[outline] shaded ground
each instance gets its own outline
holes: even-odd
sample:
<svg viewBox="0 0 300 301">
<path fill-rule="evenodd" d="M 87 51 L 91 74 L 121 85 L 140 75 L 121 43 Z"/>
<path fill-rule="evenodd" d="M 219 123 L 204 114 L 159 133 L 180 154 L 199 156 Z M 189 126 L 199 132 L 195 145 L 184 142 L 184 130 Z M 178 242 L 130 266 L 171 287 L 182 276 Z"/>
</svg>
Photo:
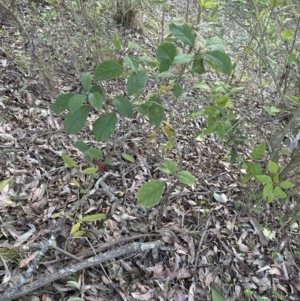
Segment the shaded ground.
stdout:
<svg viewBox="0 0 300 301">
<path fill-rule="evenodd" d="M 164 215 L 162 229 L 156 230 L 156 219 L 160 208 L 142 209 L 136 205 L 135 193 L 140 185 L 150 179 L 165 179 L 168 187 L 173 182 L 156 168 L 166 158 L 177 159 L 176 149 L 171 150 L 165 157 L 163 148 L 166 138 L 162 131 L 151 141 L 147 140 L 152 130 L 144 118 L 138 117 L 132 122 L 119 121 L 117 133 L 109 143 L 94 142 L 87 127 L 83 131 L 80 139 L 102 150 L 112 164 L 104 166 L 107 173 L 99 185 L 102 174 L 88 176 L 75 169 L 66 168 L 60 155 L 67 153 L 73 158 L 81 169 L 88 167 L 83 157 L 72 144 L 78 139 L 74 136 L 68 137 L 63 130 L 62 117 L 54 118 L 49 109 L 57 94 L 68 91 L 78 91 L 80 73 L 75 69 L 83 63 L 82 56 L 75 58 L 73 53 L 80 52 L 80 40 L 71 29 L 65 43 L 59 42 L 60 32 L 64 33 L 65 26 L 76 28 L 74 17 L 64 9 L 60 12 L 65 18 L 65 23 L 50 24 L 57 16 L 43 17 L 49 10 L 47 5 L 38 4 L 33 10 L 39 18 L 34 21 L 35 34 L 39 37 L 38 55 L 32 59 L 22 37 L 11 19 L 2 16 L 0 54 L 1 71 L 0 86 L 0 181 L 11 179 L 1 194 L 1 216 L 0 253 L 3 259 L 0 275 L 9 279 L 0 286 L 2 293 L 16 282 L 40 248 L 40 244 L 48 240 L 61 212 L 67 213 L 64 229 L 56 241 L 56 248 L 51 248 L 42 259 L 36 271 L 27 281 L 32 282 L 47 274 L 52 275 L 75 263 L 71 255 L 84 260 L 96 253 L 121 248 L 130 241 L 147 242 L 158 240 L 164 242 L 168 249 L 155 249 L 149 252 L 132 252 L 125 257 L 118 257 L 95 267 L 73 274 L 73 280 L 80 284 L 80 290 L 65 285 L 69 279 L 60 279 L 31 293 L 44 300 L 66 300 L 70 297 L 78 297 L 88 300 L 212 300 L 212 288 L 220 289 L 225 300 L 246 300 L 245 289 L 253 291 L 254 295 L 247 300 L 257 300 L 253 296 L 265 296 L 267 300 L 299 300 L 299 257 L 295 256 L 299 247 L 299 233 L 292 228 L 289 222 L 280 224 L 273 212 L 277 210 L 285 210 L 285 207 L 266 207 L 264 214 L 250 215 L 248 193 L 240 186 L 238 169 L 228 162 L 228 149 L 213 136 L 198 142 L 192 134 L 205 126 L 205 120 L 183 121 L 182 115 L 201 109 L 204 103 L 195 101 L 203 96 L 187 88 L 183 101 L 173 105 L 180 113 L 175 122 L 180 125 L 178 132 L 178 146 L 182 153 L 183 168 L 190 171 L 198 180 L 194 187 L 178 187 L 170 197 Z M 138 31 L 128 30 L 120 34 L 123 40 L 133 40 L 148 49 L 152 48 L 158 40 L 149 33 L 143 35 Z M 76 236 L 70 233 L 80 218 L 97 213 L 104 213 L 107 217 L 106 221 L 82 222 Z M 105 86 L 107 96 L 118 94 L 125 90 L 124 82 L 120 81 Z M 22 2 L 17 8 L 17 14 L 30 29 L 31 15 Z M 86 59 L 92 71 L 99 54 L 91 51 Z M 125 152 L 135 157 L 135 163 L 129 163 L 121 156 Z M 273 236 L 266 238 L 267 233 L 261 230 L 260 225 L 268 227 Z M 242 98 L 240 103 L 245 105 L 244 112 L 249 112 L 249 103 Z M 219 203 L 213 196 L 214 192 L 224 196 Z M 183 15 L 185 7 L 178 7 L 177 15 Z M 10 206 L 3 206 L 6 199 L 12 200 Z M 124 49 L 119 55 L 130 53 L 131 49 Z M 114 29 L 106 33 L 108 37 L 113 37 Z M 89 194 L 97 182 L 100 187 Z M 186 81 L 186 87 L 190 87 L 193 83 Z M 282 258 L 276 257 L 274 252 L 281 254 Z M 228 20 L 224 12 L 224 25 Z M 91 114 L 91 121 L 98 116 Z M 108 52 L 99 56 L 111 56 Z M 191 12 L 196 12 L 195 7 L 191 7 Z M 29 300 L 25 297 L 18 300 Z"/>
</svg>

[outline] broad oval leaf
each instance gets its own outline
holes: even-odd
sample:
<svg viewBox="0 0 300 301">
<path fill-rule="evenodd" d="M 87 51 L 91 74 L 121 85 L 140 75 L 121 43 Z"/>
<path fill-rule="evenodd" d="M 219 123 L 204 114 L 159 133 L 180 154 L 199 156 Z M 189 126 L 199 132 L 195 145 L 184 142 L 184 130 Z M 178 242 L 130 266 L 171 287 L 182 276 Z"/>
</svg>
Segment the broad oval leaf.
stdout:
<svg viewBox="0 0 300 301">
<path fill-rule="evenodd" d="M 249 163 L 248 169 L 247 169 L 253 177 L 258 176 L 256 175 L 261 175 L 262 173 L 262 169 L 260 165 L 254 162 L 250 164 Z"/>
<path fill-rule="evenodd" d="M 96 84 L 97 85 L 93 85 L 90 90 L 89 92 L 92 93 L 96 92 L 100 93 L 100 94 L 103 98 L 104 94 L 104 92 L 101 86 L 100 86 Z"/>
<path fill-rule="evenodd" d="M 134 56 L 126 56 L 124 59 L 125 63 L 136 72 L 138 72 L 139 68 L 139 58 L 138 58 Z"/>
<path fill-rule="evenodd" d="M 76 94 L 74 93 L 65 93 L 67 94 L 62 94 L 57 97 L 54 103 L 53 105 L 52 103 L 51 109 L 54 113 L 58 114 L 64 111 L 69 108 L 69 102 L 71 98 Z"/>
<path fill-rule="evenodd" d="M 81 83 L 84 89 L 84 90 L 88 92 L 90 90 L 92 82 L 92 77 L 90 73 L 84 73 L 81 78 Z"/>
<path fill-rule="evenodd" d="M 147 104 L 151 103 L 149 101 L 147 102 L 142 104 L 137 107 L 137 112 L 143 115 L 144 115 L 148 116 L 149 114 L 149 107 L 151 107 Z M 152 106 L 152 103 L 151 104 Z"/>
<path fill-rule="evenodd" d="M 190 172 L 186 171 L 180 171 L 175 174 L 176 177 L 181 183 L 189 185 L 194 185 L 195 183 L 195 179 L 194 177 Z"/>
<path fill-rule="evenodd" d="M 87 153 L 91 159 L 93 159 L 98 160 L 103 158 L 103 154 L 102 151 L 96 148 L 90 148 L 86 151 L 86 155 Z"/>
<path fill-rule="evenodd" d="M 157 180 L 153 180 L 146 183 L 141 186 L 138 191 L 136 195 L 137 201 L 138 199 L 138 204 L 144 207 L 149 208 L 154 206 L 157 205 L 161 198 L 164 188 L 165 183 L 162 181 Z"/>
<path fill-rule="evenodd" d="M 170 23 L 169 25 L 169 29 L 170 31 L 174 36 L 185 44 L 189 45 L 190 46 L 194 46 L 195 42 L 195 35 L 192 29 L 186 24 L 180 24 Z"/>
<path fill-rule="evenodd" d="M 185 64 L 189 63 L 193 60 L 193 56 L 192 54 L 180 53 L 176 55 L 173 62 L 175 64 Z"/>
<path fill-rule="evenodd" d="M 128 96 L 134 95 L 136 93 L 143 89 L 146 85 L 148 81 L 149 77 L 148 73 L 145 71 L 139 71 L 130 75 L 127 81 L 127 90 Z"/>
<path fill-rule="evenodd" d="M 212 51 L 214 50 L 218 50 L 224 52 L 225 52 L 226 48 L 225 45 L 224 40 L 218 37 L 212 37 L 206 42 L 205 46 L 208 50 Z"/>
<path fill-rule="evenodd" d="M 169 174 L 175 174 L 177 169 L 177 166 L 175 162 L 171 160 L 169 160 L 159 164 L 159 170 L 160 170 Z"/>
<path fill-rule="evenodd" d="M 134 163 L 135 161 L 134 157 L 131 155 L 124 153 L 122 153 L 122 157 L 129 161 L 130 162 Z"/>
<path fill-rule="evenodd" d="M 89 114 L 90 106 L 86 105 L 84 105 L 74 112 L 75 113 L 69 112 L 66 116 L 64 122 L 64 127 L 67 134 L 76 134 L 82 130 L 87 119 Z"/>
<path fill-rule="evenodd" d="M 94 167 L 90 167 L 85 169 L 81 172 L 84 174 L 90 175 L 91 174 L 95 174 L 98 170 L 98 168 Z"/>
<path fill-rule="evenodd" d="M 262 183 L 267 184 L 272 183 L 272 178 L 270 176 L 266 175 L 258 175 L 257 174 L 256 179 Z"/>
<path fill-rule="evenodd" d="M 118 63 L 119 62 L 113 61 L 105 61 L 97 66 L 94 75 L 96 79 L 101 80 L 109 80 L 114 79 L 120 77 L 123 71 L 123 66 Z"/>
<path fill-rule="evenodd" d="M 292 38 L 293 34 L 291 30 L 290 29 L 286 29 L 281 32 L 281 36 L 284 40 L 288 40 Z"/>
<path fill-rule="evenodd" d="M 208 51 L 204 53 L 204 58 L 217 70 L 219 70 L 225 74 L 230 74 L 232 70 L 232 65 L 230 57 L 225 53 L 221 51 L 217 50 L 213 51 Z"/>
<path fill-rule="evenodd" d="M 103 104 L 103 100 L 101 94 L 98 92 L 93 92 L 88 95 L 88 99 L 91 104 L 94 107 L 98 109 L 101 109 Z"/>
<path fill-rule="evenodd" d="M 97 119 L 93 125 L 93 134 L 94 134 L 97 141 L 105 141 L 109 139 L 112 135 L 113 134 L 116 127 L 117 121 L 117 117 L 115 112 L 110 112 L 112 113 L 108 113 L 104 114 Z"/>
<path fill-rule="evenodd" d="M 192 72 L 194 72 L 201 75 L 202 74 L 204 74 L 206 70 L 205 69 L 203 61 L 203 58 L 199 58 L 201 59 L 196 59 L 193 61 L 192 68 Z"/>
<path fill-rule="evenodd" d="M 176 47 L 171 43 L 163 43 L 159 45 L 156 52 L 156 57 L 160 63 L 159 66 L 159 71 L 160 73 L 168 70 L 172 64 L 177 53 Z"/>
<path fill-rule="evenodd" d="M 173 89 L 172 91 L 174 96 L 177 98 L 178 98 L 182 95 L 183 91 L 183 87 L 181 85 L 177 84 L 176 84 Z"/>
<path fill-rule="evenodd" d="M 266 184 L 263 189 L 263 197 L 265 198 L 271 196 L 269 195 L 273 195 L 273 183 L 268 183 L 270 184 Z"/>
<path fill-rule="evenodd" d="M 291 188 L 295 186 L 292 182 L 288 181 L 284 181 L 280 183 L 280 185 L 283 189 L 287 189 Z"/>
<path fill-rule="evenodd" d="M 273 193 L 275 197 L 276 198 L 283 199 L 287 197 L 287 194 L 283 191 L 279 188 L 281 187 L 276 186 L 273 192 Z"/>
<path fill-rule="evenodd" d="M 72 167 L 76 167 L 77 165 L 73 159 L 67 155 L 62 155 L 62 158 L 66 166 L 70 168 Z"/>
<path fill-rule="evenodd" d="M 260 144 L 254 148 L 251 154 L 251 156 L 253 160 L 257 160 L 261 159 L 264 155 L 266 150 L 266 143 L 262 143 Z"/>
<path fill-rule="evenodd" d="M 158 96 L 154 96 L 150 98 L 149 102 L 150 102 L 153 104 L 149 107 L 147 116 L 148 116 L 150 123 L 156 126 L 159 126 L 161 122 L 164 117 L 164 109 L 162 105 L 162 103 L 159 97 Z"/>
<path fill-rule="evenodd" d="M 70 112 L 74 113 L 77 110 L 82 106 L 86 98 L 86 95 L 82 94 L 76 94 L 70 99 L 69 104 L 69 106 Z"/>
<path fill-rule="evenodd" d="M 268 162 L 268 169 L 270 173 L 274 173 L 273 174 L 278 172 L 278 165 L 274 162 L 270 160 Z"/>
<path fill-rule="evenodd" d="M 114 98 L 113 102 L 116 107 L 118 111 L 122 116 L 130 118 L 134 118 L 133 109 L 132 103 L 126 98 L 121 96 L 118 96 Z"/>
<path fill-rule="evenodd" d="M 75 142 L 75 147 L 82 152 L 86 152 L 89 148 L 89 146 L 87 144 L 80 140 L 79 140 Z"/>
</svg>

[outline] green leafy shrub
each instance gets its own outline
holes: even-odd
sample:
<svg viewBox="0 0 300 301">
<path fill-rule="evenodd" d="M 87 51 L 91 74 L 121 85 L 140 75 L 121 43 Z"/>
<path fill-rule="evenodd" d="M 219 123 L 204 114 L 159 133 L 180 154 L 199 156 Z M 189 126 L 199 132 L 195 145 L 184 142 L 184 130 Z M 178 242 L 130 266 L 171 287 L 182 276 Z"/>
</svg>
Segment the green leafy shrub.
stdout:
<svg viewBox="0 0 300 301">
<path fill-rule="evenodd" d="M 206 72 L 207 66 L 216 71 L 229 75 L 233 69 L 230 58 L 225 52 L 224 40 L 214 37 L 206 41 L 205 45 L 196 41 L 196 33 L 186 24 L 180 24 L 170 23 L 169 28 L 171 34 L 167 41 L 158 45 L 156 52 L 156 60 L 149 57 L 127 56 L 121 61 L 104 61 L 97 66 L 93 76 L 89 73 L 83 74 L 81 78 L 82 92 L 77 94 L 69 93 L 59 95 L 50 109 L 57 114 L 68 111 L 63 122 L 67 134 L 77 134 L 82 130 L 88 118 L 91 108 L 96 109 L 99 113 L 99 117 L 93 124 L 93 133 L 96 141 L 107 141 L 115 131 L 119 116 L 132 119 L 137 113 L 147 117 L 151 125 L 158 127 L 165 117 L 165 108 L 160 95 L 162 91 L 167 90 L 173 91 L 175 99 L 179 98 L 183 91 L 180 81 L 183 74 L 200 75 Z M 126 87 L 127 97 L 119 94 L 114 97 L 112 110 L 103 112 L 103 102 L 104 92 L 100 82 L 113 80 L 122 76 L 127 77 Z M 150 181 L 142 186 L 137 193 L 138 204 L 150 208 L 158 203 L 164 190 L 164 181 Z M 187 171 L 177 170 L 176 162 L 167 161 L 159 166 L 161 170 L 172 175 L 180 183 L 191 185 L 195 183 L 194 177 Z M 87 161 L 91 162 L 95 159 L 101 159 L 102 154 L 91 148 L 82 141 L 76 141 L 75 146 L 84 153 Z M 150 77 L 159 84 L 159 91 L 144 95 Z M 184 52 L 179 52 L 175 45 L 175 41 L 190 47 Z M 167 86 L 160 84 L 169 81 Z M 173 142 L 170 134 L 169 144 Z"/>
</svg>

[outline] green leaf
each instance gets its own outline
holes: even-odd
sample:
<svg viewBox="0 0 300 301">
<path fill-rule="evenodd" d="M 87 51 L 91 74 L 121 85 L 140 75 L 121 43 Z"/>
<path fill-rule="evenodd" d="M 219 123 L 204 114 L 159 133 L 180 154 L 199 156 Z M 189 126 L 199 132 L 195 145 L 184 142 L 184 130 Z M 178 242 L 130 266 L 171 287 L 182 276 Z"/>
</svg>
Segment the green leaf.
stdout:
<svg viewBox="0 0 300 301">
<path fill-rule="evenodd" d="M 230 74 L 232 70 L 232 65 L 230 57 L 225 53 L 221 51 L 217 50 L 213 51 L 208 51 L 204 53 L 204 57 L 218 72 L 219 70 L 225 74 Z"/>
<path fill-rule="evenodd" d="M 81 78 L 81 83 L 84 89 L 84 90 L 88 92 L 90 90 L 92 82 L 92 77 L 90 73 L 84 73 Z"/>
<path fill-rule="evenodd" d="M 280 187 L 276 186 L 273 192 L 273 193 L 275 197 L 276 198 L 283 199 L 287 197 L 287 194 L 283 191 L 282 191 Z"/>
<path fill-rule="evenodd" d="M 101 80 L 109 80 L 114 79 L 120 77 L 123 71 L 123 66 L 118 63 L 119 62 L 113 61 L 105 61 L 97 66 L 94 75 L 96 79 Z"/>
<path fill-rule="evenodd" d="M 69 104 L 69 108 L 71 113 L 73 113 L 80 108 L 83 104 L 86 98 L 86 95 L 82 94 L 76 94 L 70 99 Z"/>
<path fill-rule="evenodd" d="M 265 198 L 273 194 L 273 185 L 272 183 L 268 183 L 270 184 L 266 184 L 264 187 L 263 192 L 263 197 Z"/>
<path fill-rule="evenodd" d="M 180 171 L 175 174 L 176 177 L 181 183 L 189 185 L 194 185 L 195 183 L 195 179 L 194 177 L 190 172 L 186 171 Z"/>
<path fill-rule="evenodd" d="M 178 98 L 182 95 L 183 91 L 183 87 L 181 85 L 177 84 L 176 84 L 173 89 L 172 91 L 175 97 Z"/>
<path fill-rule="evenodd" d="M 260 144 L 254 148 L 251 154 L 252 159 L 254 160 L 258 160 L 262 158 L 263 158 L 264 155 L 266 150 L 266 144 L 264 143 L 262 143 Z"/>
<path fill-rule="evenodd" d="M 136 195 L 137 201 L 138 199 L 138 204 L 144 207 L 149 208 L 154 206 L 157 205 L 161 198 L 164 188 L 165 183 L 162 181 L 156 180 L 152 180 L 154 181 L 149 181 L 149 182 L 142 185 L 139 189 Z"/>
<path fill-rule="evenodd" d="M 80 219 L 79 218 L 79 222 L 88 222 L 101 221 L 106 220 L 106 215 L 104 214 L 95 214 L 93 215 L 89 215 L 84 217 Z"/>
<path fill-rule="evenodd" d="M 300 101 L 299 98 L 291 95 L 289 96 L 285 96 L 294 103 L 298 105 L 300 105 Z"/>
<path fill-rule="evenodd" d="M 93 125 L 93 134 L 94 134 L 97 141 L 105 141 L 109 139 L 112 134 L 113 134 L 116 127 L 117 121 L 117 117 L 115 112 L 110 112 L 112 113 L 108 113 L 104 114 L 97 119 Z"/>
<path fill-rule="evenodd" d="M 103 158 L 103 154 L 102 151 L 96 148 L 89 148 L 86 152 L 87 156 L 88 154 L 90 158 L 94 160 L 98 160 Z"/>
<path fill-rule="evenodd" d="M 176 173 L 177 167 L 176 163 L 174 161 L 170 160 L 164 162 L 159 164 L 159 170 L 160 170 L 169 174 L 173 174 L 174 175 Z"/>
<path fill-rule="evenodd" d="M 270 194 L 267 198 L 267 202 L 270 203 L 272 203 L 273 202 L 275 198 L 274 194 Z"/>
<path fill-rule="evenodd" d="M 189 63 L 193 60 L 193 56 L 192 54 L 180 53 L 176 55 L 173 61 L 173 64 L 185 64 Z"/>
<path fill-rule="evenodd" d="M 52 103 L 51 109 L 54 113 L 58 114 L 61 113 L 67 109 L 68 109 L 69 105 L 69 102 L 71 98 L 76 94 L 74 93 L 65 93 L 67 94 L 62 94 L 57 97 L 54 103 L 53 105 Z"/>
<path fill-rule="evenodd" d="M 160 73 L 166 71 L 168 71 L 173 62 L 174 59 L 177 53 L 176 47 L 171 43 L 163 43 L 159 45 L 156 52 L 156 57 L 160 64 L 159 65 L 159 71 Z"/>
<path fill-rule="evenodd" d="M 148 116 L 150 123 L 156 126 L 159 126 L 161 122 L 164 117 L 164 109 L 162 105 L 162 103 L 160 99 L 156 94 L 155 96 L 151 97 L 149 101 L 152 102 L 152 106 L 149 107 L 148 113 L 147 117 Z"/>
<path fill-rule="evenodd" d="M 100 94 L 102 97 L 103 99 L 104 93 L 104 92 L 101 86 L 97 85 L 93 85 L 90 90 L 89 92 L 92 93 L 96 92 L 100 93 Z"/>
<path fill-rule="evenodd" d="M 133 107 L 131 102 L 127 98 L 120 96 L 118 96 L 114 98 L 113 102 L 116 107 L 118 111 L 122 116 L 130 118 L 134 118 Z"/>
<path fill-rule="evenodd" d="M 268 168 L 269 172 L 274 174 L 278 172 L 278 165 L 274 162 L 270 160 L 268 162 Z"/>
<path fill-rule="evenodd" d="M 293 53 L 289 53 L 287 57 L 287 60 L 289 64 L 293 63 L 294 62 L 296 58 L 296 54 L 292 52 Z"/>
<path fill-rule="evenodd" d="M 224 297 L 222 295 L 221 291 L 219 289 L 212 287 L 212 301 L 226 301 Z"/>
<path fill-rule="evenodd" d="M 128 44 L 128 48 L 131 49 L 140 49 L 140 46 L 137 44 L 133 42 L 129 41 Z"/>
<path fill-rule="evenodd" d="M 249 173 L 250 171 L 250 174 L 254 177 L 258 175 L 261 175 L 262 173 L 262 169 L 260 165 L 254 162 L 250 164 L 249 165 L 247 169 Z"/>
<path fill-rule="evenodd" d="M 281 110 L 276 107 L 272 106 L 263 106 L 263 109 L 270 115 L 275 116 L 277 112 L 278 114 Z"/>
<path fill-rule="evenodd" d="M 85 143 L 82 141 L 79 140 L 75 142 L 75 147 L 82 152 L 86 152 L 89 148 L 89 146 Z"/>
<path fill-rule="evenodd" d="M 11 183 L 12 178 L 8 178 L 10 179 L 6 179 L 0 182 L 0 191 L 1 193 L 8 184 L 9 186 L 10 181 Z"/>
<path fill-rule="evenodd" d="M 205 47 L 209 50 L 211 51 L 218 50 L 222 52 L 225 52 L 226 48 L 225 45 L 224 40 L 218 37 L 212 37 L 206 42 Z"/>
<path fill-rule="evenodd" d="M 245 184 L 249 181 L 250 177 L 250 174 L 247 174 L 243 175 L 243 176 L 241 180 L 241 183 L 244 184 Z"/>
<path fill-rule="evenodd" d="M 124 59 L 125 63 L 136 72 L 140 71 L 139 70 L 139 58 L 138 58 L 134 56 L 126 56 Z"/>
<path fill-rule="evenodd" d="M 130 75 L 127 81 L 127 90 L 128 96 L 130 96 L 138 92 L 143 89 L 146 85 L 148 81 L 149 77 L 148 73 L 145 71 L 139 71 L 136 73 L 134 73 Z"/>
<path fill-rule="evenodd" d="M 227 94 L 225 95 L 224 95 L 217 99 L 216 102 L 218 106 L 222 106 L 226 104 L 227 104 L 227 103 L 229 99 L 229 95 Z"/>
<path fill-rule="evenodd" d="M 257 174 L 256 179 L 265 184 L 273 183 L 272 182 L 272 178 L 270 176 L 266 175 L 258 175 Z"/>
<path fill-rule="evenodd" d="M 203 62 L 203 58 L 199 58 L 201 59 L 196 59 L 193 61 L 192 68 L 192 72 L 194 72 L 201 75 L 202 74 L 204 74 L 206 70 L 205 69 Z"/>
<path fill-rule="evenodd" d="M 135 161 L 134 157 L 131 155 L 124 153 L 122 153 L 122 157 L 129 161 L 130 162 L 134 163 Z"/>
<path fill-rule="evenodd" d="M 93 92 L 88 95 L 88 99 L 92 106 L 98 109 L 101 109 L 103 104 L 103 100 L 101 94 L 98 92 Z"/>
<path fill-rule="evenodd" d="M 62 158 L 66 166 L 70 168 L 72 167 L 76 167 L 77 165 L 73 159 L 67 155 L 62 155 Z"/>
<path fill-rule="evenodd" d="M 278 184 L 279 182 L 279 176 L 277 173 L 273 175 L 273 183 L 274 183 Z"/>
<path fill-rule="evenodd" d="M 88 168 L 87 168 L 82 171 L 83 174 L 89 174 L 87 175 L 94 174 L 98 171 L 98 168 L 92 167 Z"/>
<path fill-rule="evenodd" d="M 78 282 L 74 281 L 67 281 L 66 287 L 72 287 L 77 289 L 80 290 L 80 286 Z"/>
<path fill-rule="evenodd" d="M 165 71 L 163 72 L 158 74 L 157 77 L 160 78 L 175 77 L 177 76 L 173 73 L 169 71 Z"/>
<path fill-rule="evenodd" d="M 284 40 L 288 40 L 292 38 L 293 34 L 291 30 L 290 29 L 286 29 L 281 32 L 281 36 Z"/>
<path fill-rule="evenodd" d="M 82 106 L 77 110 L 74 113 L 70 112 L 66 115 L 64 122 L 64 127 L 67 134 L 76 134 L 82 130 L 87 119 L 89 114 L 90 106 L 86 105 L 85 105 L 83 106 Z"/>
<path fill-rule="evenodd" d="M 118 33 L 114 34 L 113 43 L 114 47 L 118 50 L 121 50 L 122 48 L 121 42 L 118 34 L 116 34 Z"/>
<path fill-rule="evenodd" d="M 169 29 L 170 31 L 174 36 L 185 44 L 189 45 L 190 46 L 194 46 L 195 42 L 195 35 L 192 29 L 186 24 L 180 24 L 170 23 L 169 25 Z"/>
<path fill-rule="evenodd" d="M 145 102 L 147 103 L 144 103 L 138 106 L 137 108 L 137 112 L 140 114 L 147 116 L 149 115 L 149 107 L 151 106 L 147 105 L 150 102 Z"/>
<path fill-rule="evenodd" d="M 280 183 L 280 185 L 283 189 L 287 189 L 291 188 L 295 186 L 292 182 L 288 181 L 284 181 Z"/>
</svg>

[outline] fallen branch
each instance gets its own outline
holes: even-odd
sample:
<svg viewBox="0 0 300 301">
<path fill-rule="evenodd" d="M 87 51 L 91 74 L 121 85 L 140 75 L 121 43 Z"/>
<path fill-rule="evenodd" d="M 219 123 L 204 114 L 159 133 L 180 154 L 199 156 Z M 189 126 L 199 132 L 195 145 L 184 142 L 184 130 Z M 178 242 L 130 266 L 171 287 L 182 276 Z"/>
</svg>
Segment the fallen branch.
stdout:
<svg viewBox="0 0 300 301">
<path fill-rule="evenodd" d="M 48 275 L 20 288 L 20 289 L 12 295 L 11 288 L 0 297 L 0 301 L 9 301 L 26 295 L 29 293 L 34 291 L 39 288 L 49 284 L 60 279 L 67 277 L 74 273 L 78 271 L 98 265 L 103 262 L 134 252 L 144 252 L 156 248 L 163 247 L 163 242 L 159 241 L 153 241 L 155 242 L 141 243 L 135 242 L 121 247 L 115 250 L 109 251 L 103 254 L 89 258 L 83 261 L 73 265 L 67 267 L 62 269 L 56 273 Z"/>
</svg>

